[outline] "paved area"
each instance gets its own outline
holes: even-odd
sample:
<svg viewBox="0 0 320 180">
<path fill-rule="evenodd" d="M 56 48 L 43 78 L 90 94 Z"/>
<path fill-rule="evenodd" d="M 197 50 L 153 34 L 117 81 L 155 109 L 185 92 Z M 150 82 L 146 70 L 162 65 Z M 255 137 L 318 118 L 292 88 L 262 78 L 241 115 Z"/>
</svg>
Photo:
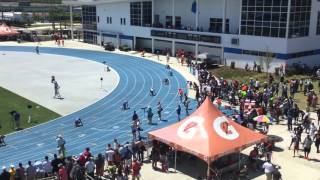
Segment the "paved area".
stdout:
<svg viewBox="0 0 320 180">
<path fill-rule="evenodd" d="M 116 97 L 112 93 L 106 98 L 111 98 L 111 100 L 103 103 L 98 102 L 95 109 L 80 111 L 87 117 L 91 117 L 90 121 L 94 127 L 89 127 L 96 131 L 103 131 L 103 128 L 109 128 L 109 130 L 104 132 L 103 140 L 94 138 L 98 134 L 88 130 L 74 130 L 69 124 L 66 134 L 71 139 L 67 139 L 73 147 L 80 146 L 70 152 L 77 152 L 84 146 L 76 140 L 74 144 L 75 138 L 80 138 L 80 141 L 87 143 L 97 149 L 97 144 L 103 144 L 103 146 L 113 137 L 118 137 L 122 140 L 129 138 L 128 133 L 128 129 L 124 128 L 118 128 L 125 125 L 122 120 L 117 124 L 110 124 L 109 126 L 103 123 L 102 120 L 107 121 L 118 119 L 126 119 L 124 122 L 129 120 L 130 113 L 121 113 L 116 109 L 107 105 L 112 102 L 118 106 L 123 98 L 123 93 Z M 292 158 L 293 154 L 292 150 L 288 150 L 291 138 L 284 121 L 281 125 L 272 125 L 270 128 L 270 134 L 278 135 L 284 138 L 284 141 L 277 143 L 278 151 L 274 152 L 271 160 L 282 167 L 281 172 L 284 179 L 307 180 L 320 180 L 320 171 L 319 154 L 315 153 L 315 148 L 313 144 L 310 156 L 310 162 L 302 158 Z M 142 175 L 143 179 L 163 179 L 170 180 L 179 179 L 183 180 L 194 179 L 199 171 L 199 165 L 190 162 L 184 166 L 189 167 L 175 173 L 164 173 L 152 170 L 150 164 L 145 164 L 142 169 Z M 137 74 L 142 73 L 139 71 L 132 71 L 132 69 L 144 66 L 138 70 L 144 70 L 150 68 L 149 63 L 133 58 L 135 56 L 139 58 L 140 54 L 133 52 L 125 53 L 116 51 L 115 54 L 128 54 L 133 57 L 126 59 L 126 63 L 121 62 L 124 67 L 128 63 L 129 68 L 122 69 L 129 74 Z M 39 143 L 35 146 L 45 146 L 47 149 L 35 149 L 39 152 L 53 152 L 54 149 L 46 144 L 53 140 L 54 133 L 49 130 L 50 136 L 43 136 L 43 131 L 36 128 L 34 131 L 20 133 L 26 136 L 30 140 L 30 137 L 38 135 L 50 139 L 42 144 L 40 138 L 35 138 Z M 196 81 L 195 79 L 188 71 L 186 67 L 182 67 L 176 63 L 176 60 L 172 58 L 170 61 L 172 67 L 180 73 L 188 80 Z M 75 42 L 66 41 L 66 47 L 71 48 L 79 48 L 103 51 L 101 47 Z M 142 74 L 153 76 L 159 73 L 161 77 L 165 73 L 160 69 L 164 67 L 156 65 L 147 73 Z M 67 128 L 61 128 L 63 123 L 70 122 L 73 118 L 70 116 L 57 121 L 51 124 L 49 128 L 57 126 L 63 130 Z M 6 149 L 0 151 L 0 164 L 3 164 L 2 160 L 4 157 L 6 161 L 14 162 L 16 156 L 12 155 L 12 159 L 2 155 L 9 153 Z M 162 123 L 155 127 L 148 127 L 144 130 L 149 130 L 165 126 L 171 123 L 171 119 L 175 119 L 173 114 L 168 115 L 169 123 Z M 30 156 L 26 158 L 26 153 L 15 151 L 25 159 L 33 159 L 37 157 L 42 158 L 42 154 Z M 121 61 L 125 57 L 109 55 L 107 59 L 112 58 L 112 64 L 116 61 Z M 174 108 L 175 100 L 165 108 L 168 112 Z M 146 58 L 153 61 L 158 61 L 156 57 L 146 53 Z M 259 180 L 266 179 L 264 174 L 262 173 L 253 179 Z M 53 42 L 46 42 L 41 45 L 51 47 L 55 46 Z M 114 93 L 121 89 L 123 86 L 121 82 L 124 79 L 121 79 L 119 85 Z M 155 102 L 146 97 L 140 102 Z M 121 78 L 123 71 L 118 70 L 118 65 L 113 66 L 119 73 Z M 133 59 L 138 60 L 139 66 L 131 64 Z M 96 60 L 101 62 L 101 57 L 98 55 L 94 55 Z M 183 80 L 178 83 L 181 87 L 184 86 L 185 81 Z M 35 46 L 34 43 L 22 44 L 28 46 Z M 20 137 L 8 137 L 15 141 Z M 4 45 L 17 45 L 17 43 L 13 42 Z M 165 57 L 161 56 L 161 63 L 164 63 Z M 247 154 L 252 148 L 242 151 Z M 108 111 L 100 111 L 104 108 L 108 108 Z M 139 106 L 135 99 L 134 101 L 135 106 Z M 77 56 L 87 56 L 81 53 Z M 173 89 L 169 93 L 176 93 Z M 311 117 L 315 119 L 315 113 Z M 88 137 L 88 133 L 94 133 Z M 28 143 L 29 141 L 24 141 L 21 143 Z M 139 115 L 143 116 L 140 110 Z M 74 136 L 69 134 L 74 132 Z M 298 154 L 303 155 L 302 151 Z M 109 111 L 115 111 L 111 114 Z M 96 140 L 89 141 L 93 138 Z M 159 79 L 155 81 L 159 83 Z M 139 94 L 138 97 L 143 98 Z M 95 123 L 99 127 L 97 129 Z"/>
<path fill-rule="evenodd" d="M 23 52 L 1 51 L 0 60 L 0 70 L 1 74 L 0 79 L 0 85 L 5 88 L 11 91 L 37 103 L 61 115 L 66 115 L 77 111 L 94 103 L 111 93 L 116 87 L 119 82 L 119 76 L 116 71 L 107 72 L 103 64 L 87 60 L 86 59 L 42 53 L 38 55 L 32 52 Z M 54 87 L 51 81 L 51 75 L 54 75 L 60 87 L 60 93 L 64 99 L 63 100 L 55 99 L 53 98 L 54 92 Z M 101 86 L 100 77 L 104 79 Z"/>
</svg>

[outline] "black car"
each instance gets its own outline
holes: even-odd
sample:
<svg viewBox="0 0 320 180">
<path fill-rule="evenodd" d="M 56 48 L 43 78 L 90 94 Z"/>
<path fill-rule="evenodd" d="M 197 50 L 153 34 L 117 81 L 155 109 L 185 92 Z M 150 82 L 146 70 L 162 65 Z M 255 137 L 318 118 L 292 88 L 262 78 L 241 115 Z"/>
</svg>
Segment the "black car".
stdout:
<svg viewBox="0 0 320 180">
<path fill-rule="evenodd" d="M 105 50 L 108 51 L 114 51 L 115 49 L 114 45 L 111 43 L 106 43 L 104 46 Z"/>
</svg>

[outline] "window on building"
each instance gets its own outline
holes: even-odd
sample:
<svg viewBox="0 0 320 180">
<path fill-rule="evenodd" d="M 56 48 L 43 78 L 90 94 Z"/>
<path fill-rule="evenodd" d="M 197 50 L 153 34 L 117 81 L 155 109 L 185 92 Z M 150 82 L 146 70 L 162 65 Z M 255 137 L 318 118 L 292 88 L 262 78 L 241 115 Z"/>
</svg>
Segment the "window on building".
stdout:
<svg viewBox="0 0 320 180">
<path fill-rule="evenodd" d="M 318 35 L 320 35 L 320 12 L 318 12 L 317 24 L 317 28 L 316 33 Z"/>
<path fill-rule="evenodd" d="M 181 27 L 181 16 L 176 16 L 175 19 L 175 27 L 178 29 L 182 28 Z"/>
<path fill-rule="evenodd" d="M 173 21 L 172 17 L 173 18 L 174 17 L 170 16 L 166 16 L 166 27 L 172 27 Z"/>
<path fill-rule="evenodd" d="M 142 25 L 145 26 L 150 27 L 152 23 L 152 2 L 150 1 L 145 1 L 147 2 L 142 2 L 143 14 Z"/>
<path fill-rule="evenodd" d="M 141 26 L 141 2 L 131 2 L 130 5 L 130 15 L 131 25 L 136 26 Z"/>
<path fill-rule="evenodd" d="M 290 16 L 289 23 L 289 38 L 301 37 L 308 36 L 309 34 L 310 19 L 311 5 L 311 0 L 291 0 Z"/>
<path fill-rule="evenodd" d="M 273 37 L 279 37 L 284 38 L 286 34 L 287 15 L 288 7 L 288 0 L 242 0 L 241 26 L 240 32 L 244 35 L 264 36 Z M 228 23 L 226 23 L 226 32 L 228 32 Z"/>
<path fill-rule="evenodd" d="M 221 18 L 210 18 L 209 32 L 222 33 L 223 31 L 222 32 L 223 27 L 223 23 L 222 25 L 223 19 Z M 226 33 L 229 33 L 229 19 L 226 19 L 225 30 Z"/>
<path fill-rule="evenodd" d="M 112 24 L 112 17 L 107 17 L 107 24 Z"/>
<path fill-rule="evenodd" d="M 120 24 L 122 25 L 126 25 L 126 18 L 120 18 Z"/>
<path fill-rule="evenodd" d="M 94 6 L 82 6 L 82 17 L 83 17 L 82 19 L 83 29 L 94 30 L 98 29 L 97 28 L 97 24 L 96 7 Z"/>
</svg>

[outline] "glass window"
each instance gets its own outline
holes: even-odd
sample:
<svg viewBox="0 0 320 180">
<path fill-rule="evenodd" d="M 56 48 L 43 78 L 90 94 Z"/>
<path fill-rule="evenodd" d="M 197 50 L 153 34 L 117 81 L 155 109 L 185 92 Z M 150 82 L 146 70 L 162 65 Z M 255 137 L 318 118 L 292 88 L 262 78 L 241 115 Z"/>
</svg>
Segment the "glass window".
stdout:
<svg viewBox="0 0 320 180">
<path fill-rule="evenodd" d="M 143 11 L 143 15 L 142 24 L 144 26 L 150 27 L 152 22 L 152 2 L 150 1 L 145 1 L 147 2 L 142 2 Z"/>
<path fill-rule="evenodd" d="M 285 37 L 282 35 L 287 33 L 282 31 L 286 31 L 287 18 L 288 0 L 248 0 L 242 3 L 241 24 L 241 34 L 249 35 L 262 36 L 281 37 Z M 282 28 L 282 30 L 279 29 Z"/>
<path fill-rule="evenodd" d="M 130 20 L 132 21 L 130 21 L 132 26 L 141 26 L 141 2 L 131 2 L 130 5 Z"/>
<path fill-rule="evenodd" d="M 310 19 L 311 1 L 309 0 L 292 0 L 291 3 L 290 13 L 289 28 L 289 38 L 301 37 L 308 36 L 309 34 Z"/>
</svg>

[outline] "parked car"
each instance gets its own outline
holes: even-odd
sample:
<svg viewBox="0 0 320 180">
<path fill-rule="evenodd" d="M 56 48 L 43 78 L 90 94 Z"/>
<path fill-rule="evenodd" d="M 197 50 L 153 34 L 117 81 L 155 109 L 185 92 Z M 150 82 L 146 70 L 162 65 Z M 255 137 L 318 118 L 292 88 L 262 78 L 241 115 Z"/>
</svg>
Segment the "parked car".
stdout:
<svg viewBox="0 0 320 180">
<path fill-rule="evenodd" d="M 114 51 L 115 49 L 115 48 L 113 44 L 109 42 L 110 43 L 106 43 L 104 46 L 105 50 L 108 51 Z"/>
</svg>

